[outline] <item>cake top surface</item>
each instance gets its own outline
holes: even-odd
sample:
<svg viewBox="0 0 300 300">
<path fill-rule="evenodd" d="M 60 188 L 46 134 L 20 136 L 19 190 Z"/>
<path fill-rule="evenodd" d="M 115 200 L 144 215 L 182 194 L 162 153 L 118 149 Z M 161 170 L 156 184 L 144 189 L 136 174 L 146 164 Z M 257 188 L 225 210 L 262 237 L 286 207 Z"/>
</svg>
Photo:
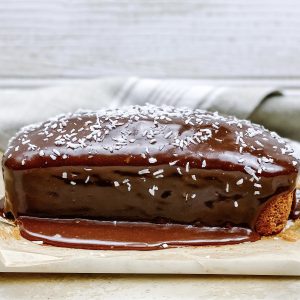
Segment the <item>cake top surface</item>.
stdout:
<svg viewBox="0 0 300 300">
<path fill-rule="evenodd" d="M 111 109 L 95 111 L 81 111 L 60 115 L 45 122 L 24 127 L 11 139 L 3 161 L 5 167 L 16 170 L 74 165 L 95 166 L 117 166 L 132 165 L 139 166 L 162 165 L 172 165 L 187 172 L 190 168 L 205 169 L 219 169 L 225 171 L 241 171 L 249 175 L 258 183 L 261 176 L 271 176 L 297 173 L 298 162 L 292 155 L 293 151 L 289 145 L 277 134 L 247 120 L 240 120 L 234 117 L 227 117 L 214 113 L 201 110 L 194 110 L 164 106 L 159 107 L 151 105 L 144 106 L 132 106 L 122 109 Z"/>
</svg>

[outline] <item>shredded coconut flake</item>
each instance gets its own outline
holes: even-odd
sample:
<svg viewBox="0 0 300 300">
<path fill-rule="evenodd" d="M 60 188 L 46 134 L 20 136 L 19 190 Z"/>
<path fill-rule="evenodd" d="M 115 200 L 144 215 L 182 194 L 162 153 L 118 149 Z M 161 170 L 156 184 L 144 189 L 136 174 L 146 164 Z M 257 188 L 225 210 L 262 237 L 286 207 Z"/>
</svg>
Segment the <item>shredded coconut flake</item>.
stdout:
<svg viewBox="0 0 300 300">
<path fill-rule="evenodd" d="M 190 169 L 190 164 L 188 161 L 186 164 L 186 172 L 189 173 Z"/>
<path fill-rule="evenodd" d="M 53 152 L 58 156 L 60 156 L 61 155 L 59 151 L 57 149 L 53 149 Z"/>
<path fill-rule="evenodd" d="M 228 194 L 229 190 L 229 183 L 227 183 L 226 186 L 226 191 Z"/>
<path fill-rule="evenodd" d="M 150 161 L 148 162 L 152 164 L 157 162 L 157 159 L 152 157 L 150 157 L 148 161 Z"/>
<path fill-rule="evenodd" d="M 139 175 L 148 174 L 150 173 L 150 170 L 148 169 L 144 169 L 139 171 L 138 172 Z"/>
<path fill-rule="evenodd" d="M 159 190 L 157 189 L 159 188 L 155 185 L 154 184 L 152 188 L 149 188 L 149 193 L 153 196 L 155 196 L 155 191 Z"/>
<path fill-rule="evenodd" d="M 156 176 L 161 174 L 165 171 L 162 169 L 161 169 L 157 170 L 157 171 L 153 173 L 153 176 Z"/>
<path fill-rule="evenodd" d="M 240 179 L 235 183 L 238 185 L 239 185 L 243 184 L 243 180 L 244 181 L 242 177 L 241 179 Z"/>
<path fill-rule="evenodd" d="M 169 162 L 170 167 L 171 166 L 175 165 L 178 161 L 179 160 L 174 160 L 176 161 Z"/>
</svg>

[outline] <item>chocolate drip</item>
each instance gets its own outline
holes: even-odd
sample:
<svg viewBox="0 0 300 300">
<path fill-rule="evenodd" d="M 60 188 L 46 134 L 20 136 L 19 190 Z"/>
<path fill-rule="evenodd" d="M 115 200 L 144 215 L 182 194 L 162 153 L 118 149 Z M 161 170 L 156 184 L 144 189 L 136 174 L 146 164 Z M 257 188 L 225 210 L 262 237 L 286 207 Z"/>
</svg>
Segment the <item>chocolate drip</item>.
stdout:
<svg viewBox="0 0 300 300">
<path fill-rule="evenodd" d="M 252 242 L 260 239 L 259 235 L 249 229 L 236 227 L 231 228 L 209 227 L 197 227 L 189 225 L 167 224 L 162 224 L 127 222 L 114 222 L 96 221 L 77 219 L 70 220 L 62 219 L 54 219 L 26 217 L 18 217 L 18 223 L 21 234 L 24 238 L 54 246 L 87 249 L 116 250 L 149 250 L 162 249 L 183 246 L 195 246 L 216 245 L 235 244 L 243 242 Z"/>
</svg>

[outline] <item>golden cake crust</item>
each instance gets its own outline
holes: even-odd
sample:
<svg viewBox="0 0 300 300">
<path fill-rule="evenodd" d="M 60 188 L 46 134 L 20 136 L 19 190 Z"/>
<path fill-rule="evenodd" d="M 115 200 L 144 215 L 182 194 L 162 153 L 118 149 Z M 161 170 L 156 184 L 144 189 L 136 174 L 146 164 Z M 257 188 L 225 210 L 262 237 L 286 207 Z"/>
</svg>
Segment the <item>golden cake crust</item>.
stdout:
<svg viewBox="0 0 300 300">
<path fill-rule="evenodd" d="M 256 222 L 256 230 L 260 235 L 265 236 L 276 234 L 283 230 L 287 222 L 291 209 L 294 198 L 294 191 L 290 192 L 287 192 L 274 196 L 266 205 L 262 210 Z"/>
</svg>

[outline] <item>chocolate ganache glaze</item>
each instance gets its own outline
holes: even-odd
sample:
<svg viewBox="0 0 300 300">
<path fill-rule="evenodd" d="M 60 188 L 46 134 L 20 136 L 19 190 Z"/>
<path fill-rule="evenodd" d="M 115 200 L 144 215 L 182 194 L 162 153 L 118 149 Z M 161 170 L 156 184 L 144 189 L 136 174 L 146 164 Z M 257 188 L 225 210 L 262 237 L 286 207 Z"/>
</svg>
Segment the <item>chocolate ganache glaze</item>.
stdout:
<svg viewBox="0 0 300 300">
<path fill-rule="evenodd" d="M 23 236 L 29 239 L 39 239 L 49 244 L 96 249 L 118 248 L 143 249 L 159 248 L 166 242 L 171 245 L 224 244 L 258 239 L 255 229 L 255 223 L 260 212 L 273 196 L 296 190 L 297 162 L 291 155 L 293 150 L 277 134 L 251 122 L 204 111 L 146 105 L 113 110 L 85 111 L 58 116 L 44 123 L 25 127 L 11 140 L 3 160 L 3 166 L 6 194 L 4 206 L 5 213 L 10 213 L 17 219 Z M 99 241 L 87 242 L 89 234 Z M 161 234 L 168 231 L 168 239 Z M 76 231 L 78 241 L 74 242 Z"/>
</svg>

